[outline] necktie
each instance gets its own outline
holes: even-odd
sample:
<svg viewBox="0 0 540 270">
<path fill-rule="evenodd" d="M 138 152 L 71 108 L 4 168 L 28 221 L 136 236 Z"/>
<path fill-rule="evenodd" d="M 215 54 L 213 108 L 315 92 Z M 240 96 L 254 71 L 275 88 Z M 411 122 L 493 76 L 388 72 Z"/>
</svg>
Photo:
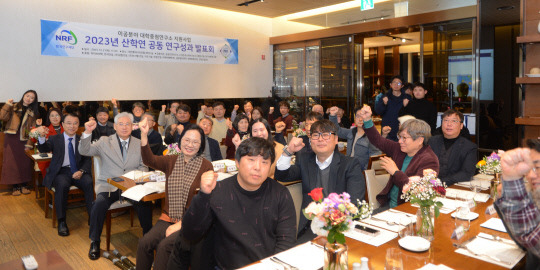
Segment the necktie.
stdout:
<svg viewBox="0 0 540 270">
<path fill-rule="evenodd" d="M 68 138 L 68 156 L 70 165 L 70 169 L 72 174 L 78 171 L 75 155 L 74 147 L 72 142 L 73 138 Z"/>
<path fill-rule="evenodd" d="M 127 142 L 125 141 L 123 141 L 121 142 L 122 146 L 122 156 L 124 161 L 126 160 L 127 154 Z"/>
</svg>

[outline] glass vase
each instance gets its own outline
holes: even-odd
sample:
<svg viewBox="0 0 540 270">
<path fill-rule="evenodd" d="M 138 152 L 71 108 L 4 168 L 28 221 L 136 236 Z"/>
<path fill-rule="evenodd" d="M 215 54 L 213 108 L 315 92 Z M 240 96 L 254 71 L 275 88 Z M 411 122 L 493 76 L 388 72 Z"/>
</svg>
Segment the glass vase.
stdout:
<svg viewBox="0 0 540 270">
<path fill-rule="evenodd" d="M 348 270 L 348 248 L 346 244 L 332 243 L 326 243 L 324 248 L 325 252 L 324 263 L 324 270 Z"/>
<path fill-rule="evenodd" d="M 420 206 L 417 212 L 417 220 L 416 225 L 417 235 L 422 237 L 426 239 L 431 242 L 434 238 L 435 216 L 434 207 Z"/>
<path fill-rule="evenodd" d="M 494 178 L 491 182 L 490 191 L 491 198 L 494 200 L 496 200 L 498 195 L 498 191 L 497 189 L 499 185 L 501 180 L 500 173 L 496 173 L 494 174 Z"/>
</svg>

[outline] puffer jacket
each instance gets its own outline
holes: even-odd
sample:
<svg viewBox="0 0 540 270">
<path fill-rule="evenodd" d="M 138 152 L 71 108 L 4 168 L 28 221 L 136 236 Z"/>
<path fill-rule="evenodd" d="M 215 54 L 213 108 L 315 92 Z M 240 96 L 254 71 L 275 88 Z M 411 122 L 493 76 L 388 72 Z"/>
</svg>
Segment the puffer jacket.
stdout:
<svg viewBox="0 0 540 270">
<path fill-rule="evenodd" d="M 20 107 L 16 105 L 5 104 L 0 111 L 0 120 L 5 121 L 5 134 L 16 134 L 19 123 L 23 122 L 20 126 L 20 141 L 27 141 L 26 146 L 33 149 L 33 143 L 29 139 L 29 134 L 31 129 L 35 126 L 36 118 L 35 114 L 32 110 L 28 109 L 21 120 L 18 114 L 14 112 L 14 108 Z"/>
</svg>

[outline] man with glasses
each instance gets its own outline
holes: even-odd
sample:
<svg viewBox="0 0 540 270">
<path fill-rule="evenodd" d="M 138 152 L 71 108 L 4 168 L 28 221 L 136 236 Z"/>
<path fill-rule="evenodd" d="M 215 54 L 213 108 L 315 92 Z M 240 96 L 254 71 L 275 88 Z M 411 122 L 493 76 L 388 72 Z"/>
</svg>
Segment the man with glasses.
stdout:
<svg viewBox="0 0 540 270">
<path fill-rule="evenodd" d="M 382 117 L 382 121 L 381 126 L 387 126 L 391 127 L 391 130 L 387 137 L 389 140 L 397 141 L 397 132 L 399 128 L 399 123 L 398 118 L 400 109 L 404 106 L 404 99 L 411 100 L 411 96 L 407 94 L 402 90 L 404 82 L 402 77 L 398 75 L 391 77 L 390 83 L 390 87 L 392 91 L 388 91 L 375 105 L 375 112 Z"/>
<path fill-rule="evenodd" d="M 528 148 L 518 148 L 509 151 L 501 155 L 502 181 L 502 192 L 501 197 L 496 200 L 495 205 L 498 212 L 511 236 L 520 246 L 526 249 L 528 253 L 526 269 L 537 269 L 540 260 L 540 212 L 539 208 L 540 202 L 540 140 L 536 139 L 532 140 L 530 138 L 527 142 Z"/>
<path fill-rule="evenodd" d="M 275 179 L 281 181 L 286 182 L 302 180 L 302 187 L 303 199 L 301 208 L 304 209 L 312 201 L 308 194 L 315 188 L 323 188 L 323 193 L 325 197 L 332 193 L 338 193 L 347 192 L 351 197 L 351 202 L 355 203 L 359 200 L 364 199 L 365 193 L 365 182 L 360 164 L 356 159 L 344 156 L 335 148 L 338 141 L 336 126 L 329 120 L 324 119 L 311 124 L 310 133 L 312 152 L 308 152 L 298 153 L 304 146 L 303 140 L 295 136 L 284 149 L 282 154 L 277 162 L 275 175 Z M 310 229 L 310 222 L 301 214 L 298 229 L 298 239 L 297 243 L 303 243 L 316 237 Z M 291 156 L 297 152 L 296 165 L 291 165 Z"/>
<path fill-rule="evenodd" d="M 460 135 L 460 133 L 464 126 L 463 121 L 464 118 L 461 112 L 450 109 L 442 114 L 442 135 L 433 136 L 428 143 L 431 148 L 438 158 L 440 167 L 439 178 L 449 186 L 458 182 L 466 181 L 470 181 L 476 170 L 475 166 L 477 157 L 477 145 Z"/>
</svg>

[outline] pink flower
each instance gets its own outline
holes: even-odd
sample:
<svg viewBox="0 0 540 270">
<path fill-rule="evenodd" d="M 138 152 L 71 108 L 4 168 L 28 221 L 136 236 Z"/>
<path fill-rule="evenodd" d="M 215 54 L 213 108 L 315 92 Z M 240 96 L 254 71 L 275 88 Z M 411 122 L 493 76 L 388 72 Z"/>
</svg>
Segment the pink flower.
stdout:
<svg viewBox="0 0 540 270">
<path fill-rule="evenodd" d="M 409 177 L 409 183 L 419 182 L 421 179 L 421 177 L 419 176 L 411 176 L 413 177 Z"/>
<path fill-rule="evenodd" d="M 405 193 L 407 193 L 408 192 L 410 188 L 410 184 L 405 184 L 403 187 L 403 188 L 402 192 Z"/>
</svg>

